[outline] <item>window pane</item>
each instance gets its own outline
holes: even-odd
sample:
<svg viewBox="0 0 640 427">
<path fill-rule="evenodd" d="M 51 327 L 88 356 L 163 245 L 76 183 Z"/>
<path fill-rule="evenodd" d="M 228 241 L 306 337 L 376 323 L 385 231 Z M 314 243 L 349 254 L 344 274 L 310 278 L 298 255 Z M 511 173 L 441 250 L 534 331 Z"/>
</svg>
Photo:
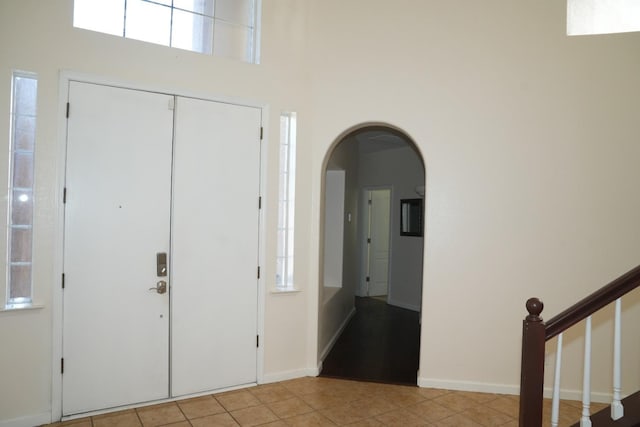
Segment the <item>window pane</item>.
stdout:
<svg viewBox="0 0 640 427">
<path fill-rule="evenodd" d="M 11 225 L 32 225 L 33 211 L 33 200 L 31 192 L 19 191 L 14 190 L 10 210 L 11 208 Z"/>
<path fill-rule="evenodd" d="M 9 299 L 24 298 L 31 300 L 31 265 L 19 265 L 10 267 L 10 281 L 12 285 L 10 288 Z"/>
<path fill-rule="evenodd" d="M 215 17 L 228 22 L 251 27 L 255 24 L 253 22 L 254 0 L 216 0 L 215 5 Z"/>
<path fill-rule="evenodd" d="M 127 0 L 126 21 L 125 36 L 130 38 L 168 46 L 170 45 L 171 11 L 170 7 L 149 3 L 143 0 Z"/>
<path fill-rule="evenodd" d="M 213 51 L 214 55 L 226 57 L 250 62 L 253 54 L 250 42 L 252 38 L 252 30 L 247 27 L 227 23 L 216 20 L 214 28 L 214 47 Z"/>
<path fill-rule="evenodd" d="M 175 8 L 193 12 L 213 17 L 214 5 L 214 0 L 174 0 L 173 5 Z"/>
<path fill-rule="evenodd" d="M 11 228 L 11 262 L 31 262 L 31 246 L 32 230 L 30 229 Z"/>
<path fill-rule="evenodd" d="M 13 185 L 14 188 L 31 188 L 33 185 L 33 154 L 29 152 L 26 153 L 22 152 L 14 152 Z"/>
<path fill-rule="evenodd" d="M 37 82 L 35 79 L 16 76 L 14 80 L 14 100 L 13 113 L 18 116 L 35 116 L 36 112 L 36 98 Z"/>
<path fill-rule="evenodd" d="M 15 149 L 33 151 L 35 139 L 35 117 L 25 116 L 16 116 L 14 123 L 14 129 Z"/>
<path fill-rule="evenodd" d="M 174 12 L 172 34 L 172 46 L 183 49 L 210 54 L 212 53 L 213 37 L 213 19 L 208 17 L 187 12 L 176 10 Z"/>
<path fill-rule="evenodd" d="M 73 25 L 77 27 L 114 35 L 123 36 L 125 0 L 74 0 L 74 14 Z"/>
<path fill-rule="evenodd" d="M 283 258 L 279 257 L 278 259 L 277 257 L 276 274 L 276 286 L 279 287 L 283 286 L 285 282 L 284 281 L 286 274 L 284 267 L 285 267 L 285 263 Z"/>
</svg>

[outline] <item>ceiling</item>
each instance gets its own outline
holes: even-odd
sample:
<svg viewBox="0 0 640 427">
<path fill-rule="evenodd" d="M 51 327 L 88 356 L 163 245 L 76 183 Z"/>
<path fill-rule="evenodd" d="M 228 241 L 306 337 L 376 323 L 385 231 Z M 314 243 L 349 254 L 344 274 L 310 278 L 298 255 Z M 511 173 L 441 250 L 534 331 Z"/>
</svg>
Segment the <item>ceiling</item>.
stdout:
<svg viewBox="0 0 640 427">
<path fill-rule="evenodd" d="M 406 147 L 411 145 L 406 140 L 396 134 L 382 130 L 369 130 L 371 131 L 366 131 L 353 135 L 359 144 L 359 149 L 362 154 L 368 154 L 383 151 L 397 149 Z"/>
</svg>

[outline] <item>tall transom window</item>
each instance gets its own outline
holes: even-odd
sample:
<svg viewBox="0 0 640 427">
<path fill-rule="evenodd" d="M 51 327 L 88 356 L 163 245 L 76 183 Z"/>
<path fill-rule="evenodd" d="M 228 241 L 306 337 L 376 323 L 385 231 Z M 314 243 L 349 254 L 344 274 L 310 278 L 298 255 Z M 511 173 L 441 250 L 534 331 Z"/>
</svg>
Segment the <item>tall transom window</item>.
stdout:
<svg viewBox="0 0 640 427">
<path fill-rule="evenodd" d="M 236 59 L 252 63 L 258 63 L 258 30 L 259 0 L 74 0 L 74 26 L 76 27 L 197 52 Z"/>
</svg>

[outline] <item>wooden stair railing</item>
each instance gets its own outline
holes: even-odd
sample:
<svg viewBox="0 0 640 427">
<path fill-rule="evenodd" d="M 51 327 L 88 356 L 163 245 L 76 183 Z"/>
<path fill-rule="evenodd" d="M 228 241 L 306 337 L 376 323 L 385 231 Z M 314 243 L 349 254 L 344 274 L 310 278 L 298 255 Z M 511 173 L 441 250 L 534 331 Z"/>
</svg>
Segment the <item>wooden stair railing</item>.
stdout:
<svg viewBox="0 0 640 427">
<path fill-rule="evenodd" d="M 526 306 L 528 313 L 523 322 L 522 351 L 519 418 L 519 427 L 542 427 L 545 346 L 546 342 L 631 291 L 640 286 L 640 265 L 631 270 L 557 315 L 545 323 L 540 316 L 543 309 L 543 304 L 538 298 L 532 298 L 527 301 Z"/>
</svg>

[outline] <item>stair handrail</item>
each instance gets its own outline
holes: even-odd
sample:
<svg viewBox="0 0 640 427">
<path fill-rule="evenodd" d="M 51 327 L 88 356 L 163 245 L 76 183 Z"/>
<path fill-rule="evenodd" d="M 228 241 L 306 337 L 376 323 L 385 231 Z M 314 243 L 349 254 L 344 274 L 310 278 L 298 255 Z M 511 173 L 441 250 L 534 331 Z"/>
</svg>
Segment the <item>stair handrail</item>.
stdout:
<svg viewBox="0 0 640 427">
<path fill-rule="evenodd" d="M 545 345 L 547 341 L 633 290 L 640 286 L 640 265 L 634 268 L 560 313 L 545 323 L 540 316 L 544 306 L 538 298 L 531 298 L 527 301 L 526 306 L 528 313 L 523 322 L 522 351 L 519 420 L 519 427 L 541 427 L 542 421 Z"/>
</svg>

